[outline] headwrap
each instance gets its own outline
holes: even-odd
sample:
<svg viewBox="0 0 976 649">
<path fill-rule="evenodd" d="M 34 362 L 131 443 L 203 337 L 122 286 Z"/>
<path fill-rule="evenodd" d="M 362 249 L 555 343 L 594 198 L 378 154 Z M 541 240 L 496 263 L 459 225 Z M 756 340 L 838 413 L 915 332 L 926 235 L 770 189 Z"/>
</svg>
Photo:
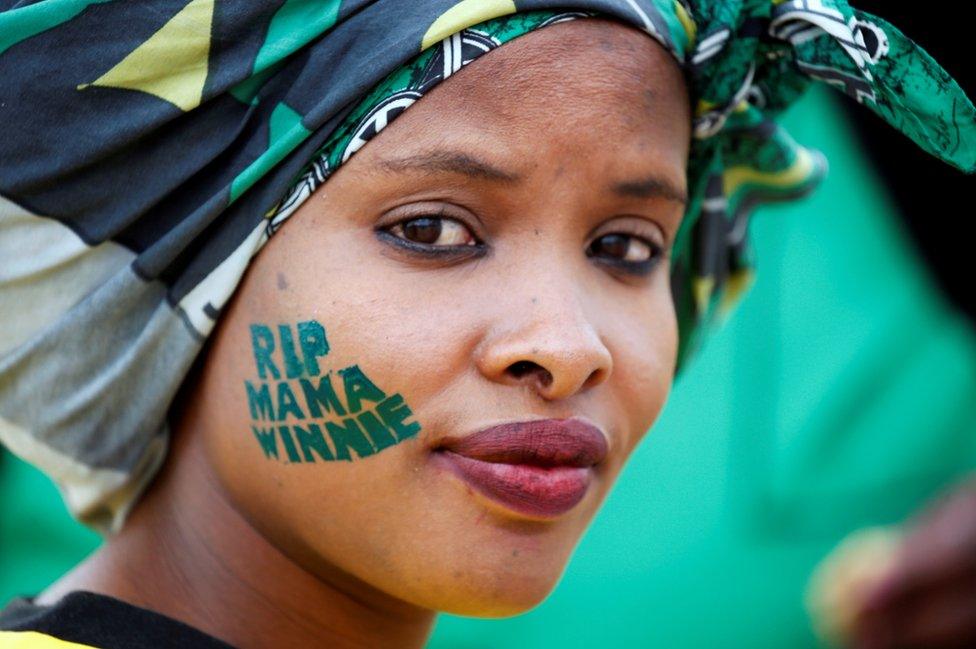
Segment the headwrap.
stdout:
<svg viewBox="0 0 976 649">
<path fill-rule="evenodd" d="M 957 84 L 923 51 L 888 23 L 835 0 L 156 0 L 0 0 L 0 396 L 0 441 L 54 478 L 74 516 L 102 530 L 114 530 L 162 462 L 167 443 L 166 409 L 250 260 L 285 219 L 342 163 L 424 93 L 482 54 L 536 28 L 595 13 L 644 30 L 682 65 L 694 105 L 694 137 L 688 171 L 691 200 L 672 255 L 672 282 L 680 332 L 680 361 L 685 362 L 699 332 L 747 283 L 746 217 L 757 202 L 795 198 L 811 189 L 826 172 L 822 155 L 797 145 L 773 120 L 815 80 L 833 85 L 854 97 L 931 153 L 971 173 L 976 167 L 976 111 Z"/>
</svg>

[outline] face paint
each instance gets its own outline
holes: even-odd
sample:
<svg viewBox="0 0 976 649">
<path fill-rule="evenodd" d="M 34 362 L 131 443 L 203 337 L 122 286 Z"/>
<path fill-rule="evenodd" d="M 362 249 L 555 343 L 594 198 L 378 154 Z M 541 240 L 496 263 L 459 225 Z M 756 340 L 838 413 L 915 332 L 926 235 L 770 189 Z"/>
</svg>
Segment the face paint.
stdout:
<svg viewBox="0 0 976 649">
<path fill-rule="evenodd" d="M 357 364 L 323 374 L 319 361 L 328 355 L 330 348 L 324 327 L 317 321 L 311 320 L 295 324 L 278 324 L 275 328 L 258 322 L 250 326 L 256 378 L 244 382 L 251 420 L 251 431 L 265 457 L 287 463 L 308 463 L 365 458 L 416 435 L 422 429 L 418 422 L 409 420 L 414 414 L 399 393 L 389 395 L 372 381 Z"/>
</svg>

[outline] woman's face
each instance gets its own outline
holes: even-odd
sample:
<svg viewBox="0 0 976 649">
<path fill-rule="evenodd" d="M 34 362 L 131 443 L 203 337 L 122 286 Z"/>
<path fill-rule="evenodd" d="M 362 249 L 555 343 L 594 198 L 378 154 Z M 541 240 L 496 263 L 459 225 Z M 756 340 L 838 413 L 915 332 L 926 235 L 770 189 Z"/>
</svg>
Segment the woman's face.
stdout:
<svg viewBox="0 0 976 649">
<path fill-rule="evenodd" d="M 669 284 L 668 252 L 683 215 L 690 116 L 682 75 L 670 56 L 647 36 L 620 25 L 588 18 L 541 29 L 486 55 L 431 92 L 361 150 L 300 208 L 257 256 L 215 334 L 197 397 L 207 398 L 208 458 L 237 509 L 282 552 L 318 576 L 367 586 L 421 607 L 483 617 L 518 613 L 538 603 L 555 585 L 573 549 L 632 450 L 658 415 L 670 390 L 678 337 Z"/>
</svg>

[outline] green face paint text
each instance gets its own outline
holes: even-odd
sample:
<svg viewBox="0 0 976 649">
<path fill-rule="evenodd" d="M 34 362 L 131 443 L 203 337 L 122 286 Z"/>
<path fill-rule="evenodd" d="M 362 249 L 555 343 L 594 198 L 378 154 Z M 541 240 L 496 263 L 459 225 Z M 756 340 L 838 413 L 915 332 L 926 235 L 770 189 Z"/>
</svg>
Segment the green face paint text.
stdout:
<svg viewBox="0 0 976 649">
<path fill-rule="evenodd" d="M 408 420 L 414 415 L 400 394 L 388 395 L 367 377 L 358 364 L 323 373 L 322 362 L 330 350 L 324 327 L 318 321 L 310 320 L 293 325 L 280 323 L 274 330 L 266 324 L 253 323 L 250 329 L 257 379 L 245 381 L 252 432 L 266 458 L 289 463 L 307 463 L 364 458 L 416 435 L 422 429 L 418 422 Z"/>
</svg>

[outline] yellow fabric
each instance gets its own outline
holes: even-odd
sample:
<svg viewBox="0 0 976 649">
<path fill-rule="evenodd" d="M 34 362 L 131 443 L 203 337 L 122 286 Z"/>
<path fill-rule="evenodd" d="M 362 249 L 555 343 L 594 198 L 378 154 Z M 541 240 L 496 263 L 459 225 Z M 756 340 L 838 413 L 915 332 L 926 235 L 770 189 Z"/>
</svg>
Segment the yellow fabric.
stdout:
<svg viewBox="0 0 976 649">
<path fill-rule="evenodd" d="M 214 0 L 192 0 L 151 37 L 93 83 L 78 86 L 82 89 L 92 86 L 101 86 L 132 89 L 152 94 L 174 104 L 186 112 L 199 105 L 207 76 L 212 24 L 214 9 Z"/>
<path fill-rule="evenodd" d="M 697 30 L 697 26 L 682 4 L 678 0 L 674 0 L 673 4 L 675 13 L 683 28 L 689 41 L 689 47 L 694 47 L 696 40 Z"/>
<path fill-rule="evenodd" d="M 715 279 L 712 277 L 696 277 L 692 283 L 692 289 L 696 305 L 700 312 L 705 312 L 710 301 L 715 287 Z"/>
<path fill-rule="evenodd" d="M 41 633 L 33 631 L 14 632 L 10 631 L 0 631 L 0 649 L 98 649 L 91 646 L 66 641 Z"/>
<path fill-rule="evenodd" d="M 422 51 L 457 32 L 468 27 L 492 18 L 517 12 L 514 0 L 462 0 L 443 13 L 431 24 L 422 40 Z"/>
<path fill-rule="evenodd" d="M 754 183 L 767 186 L 788 188 L 799 182 L 809 174 L 814 165 L 814 158 L 807 149 L 798 149 L 795 162 L 788 168 L 782 171 L 770 173 L 761 172 L 747 166 L 731 167 L 726 169 L 723 175 L 724 194 L 731 197 L 745 183 Z"/>
</svg>

